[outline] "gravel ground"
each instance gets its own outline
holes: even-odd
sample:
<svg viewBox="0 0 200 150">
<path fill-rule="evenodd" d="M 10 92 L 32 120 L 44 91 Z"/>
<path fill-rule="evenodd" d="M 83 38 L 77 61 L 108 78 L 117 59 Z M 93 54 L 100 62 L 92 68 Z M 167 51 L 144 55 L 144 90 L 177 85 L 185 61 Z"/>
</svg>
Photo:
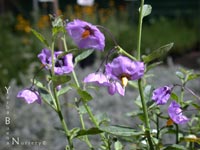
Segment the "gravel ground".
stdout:
<svg viewBox="0 0 200 150">
<path fill-rule="evenodd" d="M 19 90 L 24 87 L 17 87 L 15 80 L 12 80 L 9 85 L 10 89 L 7 95 L 1 95 L 1 99 L 3 99 L 5 103 L 2 103 L 0 108 L 1 120 L 0 124 L 1 126 L 0 135 L 1 133 L 0 142 L 0 150 L 28 150 L 64 150 L 66 143 L 64 135 L 60 132 L 54 129 L 60 126 L 59 120 L 54 112 L 47 106 L 45 104 L 39 105 L 35 103 L 31 105 L 27 105 L 23 101 L 16 99 L 16 95 Z M 89 104 L 95 114 L 106 113 L 110 119 L 110 124 L 115 124 L 136 127 L 139 122 L 137 119 L 132 119 L 126 116 L 126 113 L 130 112 L 138 108 L 137 107 L 134 102 L 138 94 L 136 90 L 128 87 L 126 90 L 126 95 L 123 97 L 117 94 L 113 96 L 108 95 L 106 88 L 101 88 L 97 91 L 91 89 L 90 92 L 94 98 Z M 154 69 L 149 73 L 155 73 L 155 76 L 147 80 L 155 87 L 166 85 L 173 83 L 177 83 L 177 79 L 175 76 L 175 71 L 179 66 L 168 67 L 166 66 L 162 66 Z M 61 101 L 63 108 L 63 112 L 67 121 L 69 124 L 69 128 L 76 126 L 80 126 L 80 124 L 77 113 L 72 107 L 66 108 L 66 102 L 71 103 L 73 102 L 73 98 L 76 94 L 72 91 L 71 91 L 61 99 Z M 78 79 L 83 79 L 87 74 L 95 71 L 99 63 L 95 63 L 92 67 L 82 70 L 81 68 L 77 68 Z M 196 80 L 187 85 L 195 91 L 195 92 L 200 93 L 199 88 L 200 80 Z M 74 142 L 77 150 L 87 150 L 85 143 L 75 140 Z M 31 74 L 34 64 L 30 69 L 30 75 L 25 76 L 21 75 L 25 86 L 28 85 L 29 78 Z M 174 140 L 173 137 L 167 136 L 166 135 L 165 140 L 169 143 Z M 98 145 L 98 137 L 92 136 L 93 141 L 94 145 Z M 92 125 L 85 115 L 86 126 L 91 127 Z M 186 93 L 187 98 L 191 97 L 191 94 Z M 163 107 L 163 111 L 167 109 Z M 8 140 L 11 143 L 7 144 Z M 127 146 L 126 148 L 128 150 L 130 149 Z"/>
</svg>

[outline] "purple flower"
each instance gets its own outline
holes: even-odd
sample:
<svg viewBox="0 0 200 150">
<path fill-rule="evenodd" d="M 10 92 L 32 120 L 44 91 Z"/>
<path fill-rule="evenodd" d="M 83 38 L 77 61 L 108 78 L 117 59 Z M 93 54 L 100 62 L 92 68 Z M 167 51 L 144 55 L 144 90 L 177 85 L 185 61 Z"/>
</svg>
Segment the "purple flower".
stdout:
<svg viewBox="0 0 200 150">
<path fill-rule="evenodd" d="M 168 113 L 171 119 L 177 124 L 183 124 L 188 122 L 189 120 L 187 117 L 182 114 L 182 111 L 179 104 L 174 101 L 173 100 L 168 108 Z"/>
<path fill-rule="evenodd" d="M 84 49 L 92 48 L 98 50 L 103 51 L 105 46 L 105 38 L 104 36 L 97 27 L 87 22 L 77 19 L 76 19 L 73 21 L 68 23 L 66 27 L 66 29 L 68 32 L 68 33 L 73 40 L 79 48 Z"/>
<path fill-rule="evenodd" d="M 157 89 L 153 91 L 152 100 L 154 100 L 155 101 L 157 105 L 162 105 L 166 104 L 169 99 L 171 94 L 172 88 L 168 86 L 164 86 L 164 87 L 157 88 Z"/>
<path fill-rule="evenodd" d="M 55 62 L 54 71 L 56 75 L 61 75 L 69 73 L 73 71 L 73 67 L 74 69 L 72 58 L 73 60 L 73 56 L 72 54 L 68 54 L 61 57 L 57 57 L 63 53 L 62 51 L 56 51 L 54 54 L 54 58 Z M 41 53 L 38 56 L 38 57 L 43 65 L 45 65 L 46 70 L 47 69 L 51 69 L 52 65 L 51 51 L 47 49 L 43 49 Z"/>
<path fill-rule="evenodd" d="M 85 83 L 92 82 L 98 85 L 99 86 L 104 86 L 108 88 L 108 93 L 111 95 L 115 95 L 113 94 L 118 93 L 123 96 L 124 96 L 125 90 L 121 85 L 120 83 L 115 81 L 111 81 L 105 74 L 101 73 L 92 73 L 90 74 L 84 78 L 83 82 Z"/>
<path fill-rule="evenodd" d="M 30 104 L 36 101 L 38 104 L 41 104 L 41 99 L 38 92 L 36 90 L 28 89 L 24 89 L 20 91 L 19 91 L 17 95 L 17 98 L 22 98 L 29 104 Z"/>
<path fill-rule="evenodd" d="M 119 56 L 112 61 L 112 62 L 107 64 L 106 67 L 106 74 L 111 78 L 114 80 L 120 80 L 122 84 L 123 87 L 125 87 L 129 79 L 130 80 L 136 80 L 141 78 L 144 74 L 145 66 L 144 68 L 144 63 L 142 62 L 137 61 L 133 61 L 128 58 L 124 56 Z"/>
</svg>

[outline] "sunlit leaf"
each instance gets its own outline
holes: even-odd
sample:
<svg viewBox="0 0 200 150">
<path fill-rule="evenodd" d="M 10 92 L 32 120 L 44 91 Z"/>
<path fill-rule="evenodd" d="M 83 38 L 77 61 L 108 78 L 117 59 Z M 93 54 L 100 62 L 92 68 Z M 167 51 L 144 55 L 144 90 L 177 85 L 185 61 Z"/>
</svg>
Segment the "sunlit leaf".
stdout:
<svg viewBox="0 0 200 150">
<path fill-rule="evenodd" d="M 94 50 L 92 49 L 88 50 L 86 50 L 82 52 L 82 53 L 75 57 L 75 65 L 82 60 L 86 58 L 94 52 Z"/>
<path fill-rule="evenodd" d="M 193 80 L 199 78 L 200 76 L 200 74 L 191 74 L 188 76 L 188 80 L 187 81 Z"/>
<path fill-rule="evenodd" d="M 61 75 L 57 76 L 59 75 L 53 75 L 55 76 L 51 77 L 52 82 L 53 80 L 54 86 L 57 86 L 65 83 L 70 81 L 71 79 L 71 77 L 66 75 Z"/>
<path fill-rule="evenodd" d="M 76 134 L 77 137 L 81 136 L 90 135 L 94 135 L 102 133 L 102 132 L 104 132 L 99 129 L 94 127 L 95 128 L 91 128 L 86 130 L 82 130 L 78 131 L 77 136 Z"/>
<path fill-rule="evenodd" d="M 159 61 L 161 62 L 156 62 L 151 64 L 147 66 L 146 71 L 147 72 L 152 69 L 163 63 L 164 62 Z"/>
<path fill-rule="evenodd" d="M 92 100 L 93 98 L 88 92 L 80 89 L 78 89 L 77 92 L 84 102 L 86 102 Z"/>
<path fill-rule="evenodd" d="M 113 126 L 115 125 L 111 126 L 100 127 L 100 130 L 105 132 L 111 134 L 118 136 L 129 136 L 127 137 L 132 136 L 136 136 L 144 134 L 143 132 L 140 132 L 133 129 L 133 128 L 121 126 Z"/>
<path fill-rule="evenodd" d="M 47 41 L 43 36 L 43 35 L 36 31 L 37 30 L 31 29 L 32 33 L 44 44 L 48 47 L 49 47 L 49 45 Z"/>
<path fill-rule="evenodd" d="M 70 90 L 73 89 L 69 86 L 65 86 L 67 87 L 62 87 L 57 93 L 58 96 L 62 95 L 66 93 Z"/>
<path fill-rule="evenodd" d="M 156 50 L 153 51 L 153 52 L 146 56 L 142 56 L 143 61 L 146 63 L 148 63 L 156 59 L 162 59 L 169 51 L 173 46 L 173 43 L 170 43 L 161 47 Z"/>
<path fill-rule="evenodd" d="M 70 138 L 71 140 L 78 135 L 78 133 L 80 130 L 80 128 L 72 128 L 74 129 L 70 130 Z"/>
<path fill-rule="evenodd" d="M 122 146 L 121 142 L 117 141 L 114 143 L 115 150 L 123 150 L 123 144 Z"/>
<path fill-rule="evenodd" d="M 52 106 L 54 108 L 55 108 L 54 105 L 53 101 L 51 96 L 47 91 L 40 88 L 38 89 L 40 90 L 38 90 L 43 101 L 44 101 L 48 104 Z"/>
<path fill-rule="evenodd" d="M 145 4 L 144 6 L 143 4 L 142 14 L 142 18 L 149 15 L 151 13 L 152 9 L 151 5 Z M 139 11 L 141 11 L 141 8 L 139 8 Z"/>
<path fill-rule="evenodd" d="M 174 144 L 172 145 L 167 147 L 162 150 L 186 150 L 186 148 L 184 146 L 176 144 Z"/>
<path fill-rule="evenodd" d="M 179 101 L 179 97 L 175 94 L 177 93 L 172 92 L 171 95 L 170 99 L 171 97 L 171 99 L 176 101 L 177 103 Z"/>
<path fill-rule="evenodd" d="M 183 73 L 179 71 L 176 71 L 176 76 L 180 79 L 184 79 L 184 77 L 185 77 Z"/>
</svg>

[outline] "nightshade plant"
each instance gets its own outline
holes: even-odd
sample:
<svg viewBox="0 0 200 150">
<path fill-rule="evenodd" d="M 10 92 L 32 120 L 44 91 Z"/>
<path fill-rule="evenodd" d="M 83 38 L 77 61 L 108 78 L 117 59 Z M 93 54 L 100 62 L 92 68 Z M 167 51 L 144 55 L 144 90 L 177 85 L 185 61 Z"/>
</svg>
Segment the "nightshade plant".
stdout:
<svg viewBox="0 0 200 150">
<path fill-rule="evenodd" d="M 45 45 L 38 57 L 42 65 L 41 70 L 46 70 L 47 76 L 47 85 L 37 80 L 35 75 L 32 80 L 32 84 L 30 88 L 26 88 L 19 92 L 17 97 L 25 100 L 28 104 L 36 102 L 42 105 L 45 103 L 48 105 L 57 113 L 67 140 L 66 146 L 66 150 L 74 150 L 74 139 L 79 139 L 83 141 L 87 144 L 89 149 L 120 150 L 125 149 L 125 145 L 129 145 L 130 149 L 146 149 L 155 150 L 160 149 L 164 150 L 171 149 L 179 150 L 186 149 L 195 149 L 195 143 L 200 143 L 199 133 L 200 129 L 199 120 L 200 115 L 199 111 L 200 107 L 198 104 L 200 97 L 185 85 L 190 81 L 198 78 L 200 74 L 181 69 L 176 74 L 181 84 L 175 83 L 171 85 L 163 85 L 163 87 L 155 88 L 147 82 L 148 75 L 148 71 L 161 63 L 157 61 L 164 56 L 172 48 L 173 43 L 168 44 L 161 47 L 147 55 L 141 55 L 140 50 L 141 45 L 142 25 L 144 17 L 150 14 L 152 9 L 150 5 L 144 5 L 144 0 L 141 0 L 141 5 L 139 9 L 138 39 L 136 52 L 134 55 L 126 52 L 123 48 L 121 48 L 110 31 L 104 27 L 96 25 L 77 19 L 67 22 L 62 20 L 61 17 L 50 16 L 52 21 L 52 37 L 51 44 L 45 39 L 43 35 L 32 29 L 33 34 Z M 138 91 L 138 97 L 133 97 L 134 102 L 138 106 L 138 110 L 134 111 L 129 114 L 132 117 L 129 119 L 139 118 L 141 122 L 138 128 L 135 129 L 131 127 L 116 125 L 110 125 L 107 120 L 105 124 L 106 117 L 99 120 L 94 114 L 88 103 L 93 99 L 88 89 L 90 83 L 101 88 L 106 87 L 110 95 L 118 94 L 121 96 L 125 96 L 125 89 L 129 86 Z M 80 119 L 81 127 L 76 127 L 69 129 L 68 124 L 63 116 L 62 109 L 60 102 L 60 95 L 68 93 L 72 88 L 78 93 L 74 100 L 74 105 L 79 115 Z M 87 57 L 95 51 L 101 53 L 106 52 L 105 58 L 97 69 L 90 73 L 83 79 L 78 79 L 75 70 L 77 63 Z M 174 134 L 176 140 L 172 143 L 168 144 L 163 143 L 162 136 L 169 133 Z M 108 33 L 114 44 L 111 50 L 105 49 L 105 38 L 104 33 Z M 98 147 L 92 143 L 89 135 L 99 135 L 101 139 L 101 145 Z M 86 128 L 83 116 L 83 112 L 87 113 L 93 125 L 91 128 Z M 68 49 L 66 36 L 68 36 L 73 40 L 78 48 Z M 60 40 L 63 44 L 64 49 L 55 50 L 55 40 Z M 188 101 L 184 99 L 184 92 L 189 92 L 193 97 L 193 101 Z M 196 111 L 195 116 L 187 116 L 187 111 Z M 167 106 L 169 111 L 162 111 L 161 105 Z M 174 92 L 176 88 L 180 89 L 180 94 Z M 166 123 L 164 126 L 159 125 L 161 121 Z M 185 128 L 181 127 L 186 124 Z"/>
</svg>

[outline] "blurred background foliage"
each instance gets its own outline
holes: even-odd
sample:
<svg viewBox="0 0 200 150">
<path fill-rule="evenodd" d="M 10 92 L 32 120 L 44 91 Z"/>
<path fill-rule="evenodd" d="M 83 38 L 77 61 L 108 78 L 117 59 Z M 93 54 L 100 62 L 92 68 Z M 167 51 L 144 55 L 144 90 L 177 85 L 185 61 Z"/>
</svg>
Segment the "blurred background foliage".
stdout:
<svg viewBox="0 0 200 150">
<path fill-rule="evenodd" d="M 23 0 L 10 1 L 0 0 L 0 49 L 1 50 L 0 57 L 0 87 L 3 87 L 9 84 L 10 80 L 14 78 L 19 79 L 21 73 L 26 73 L 27 69 L 29 68 L 30 64 L 37 61 L 37 55 L 43 47 L 31 32 L 31 27 L 42 33 L 50 40 L 49 31 L 51 25 L 48 14 L 55 14 L 54 6 L 52 2 L 42 2 L 35 0 L 31 1 Z M 142 51 L 147 54 L 159 47 L 168 43 L 174 42 L 174 46 L 169 55 L 175 58 L 193 52 L 199 52 L 200 34 L 199 30 L 200 22 L 199 18 L 200 10 L 200 0 L 170 0 L 166 1 L 154 0 L 146 0 L 145 3 L 151 4 L 153 8 L 151 15 L 144 19 L 142 43 Z M 99 24 L 104 26 L 112 32 L 120 46 L 133 54 L 135 53 L 137 37 L 138 8 L 140 1 L 136 0 L 133 1 L 129 0 L 96 0 L 94 6 L 81 6 L 77 5 L 76 0 L 58 0 L 59 8 L 56 13 L 59 15 L 63 15 L 63 19 L 67 19 L 69 21 L 76 18 L 82 19 L 90 22 L 94 24 Z M 110 49 L 115 45 L 105 32 L 107 39 L 106 51 Z M 68 39 L 68 43 L 71 48 L 75 45 Z M 37 2 L 37 5 L 33 5 L 33 2 Z"/>
</svg>

